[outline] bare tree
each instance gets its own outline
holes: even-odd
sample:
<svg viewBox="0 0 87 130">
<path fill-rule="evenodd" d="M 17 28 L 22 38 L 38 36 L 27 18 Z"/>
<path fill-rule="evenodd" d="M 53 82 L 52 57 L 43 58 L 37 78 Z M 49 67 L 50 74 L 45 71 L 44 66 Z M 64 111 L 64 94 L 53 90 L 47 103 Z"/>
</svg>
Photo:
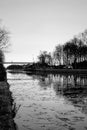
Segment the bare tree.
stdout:
<svg viewBox="0 0 87 130">
<path fill-rule="evenodd" d="M 53 52 L 53 56 L 56 62 L 57 60 L 58 62 L 58 64 L 61 65 L 63 60 L 63 46 L 59 44 L 55 47 L 55 51 Z"/>
<path fill-rule="evenodd" d="M 4 29 L 5 28 L 0 27 L 0 50 L 4 50 L 3 51 L 9 46 L 9 35 L 8 37 L 9 32 Z"/>
<path fill-rule="evenodd" d="M 41 51 L 39 56 L 38 57 L 40 63 L 43 64 L 45 63 L 47 51 L 42 51 L 44 52 Z"/>
<path fill-rule="evenodd" d="M 3 63 L 4 59 L 4 53 L 10 44 L 9 43 L 9 34 L 8 30 L 7 32 L 5 28 L 1 27 L 0 28 L 0 63 Z"/>
<path fill-rule="evenodd" d="M 52 64 L 52 60 L 51 53 L 46 52 L 48 51 L 43 51 L 39 53 L 41 54 L 38 56 L 38 58 L 40 63 L 42 64 L 46 64 L 51 65 Z"/>
</svg>

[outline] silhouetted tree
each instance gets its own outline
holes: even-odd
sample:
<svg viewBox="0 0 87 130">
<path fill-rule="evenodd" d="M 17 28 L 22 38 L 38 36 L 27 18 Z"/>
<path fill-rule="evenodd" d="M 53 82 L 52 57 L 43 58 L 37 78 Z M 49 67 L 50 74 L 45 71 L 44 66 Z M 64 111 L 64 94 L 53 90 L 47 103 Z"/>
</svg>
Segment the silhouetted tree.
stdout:
<svg viewBox="0 0 87 130">
<path fill-rule="evenodd" d="M 38 57 L 40 63 L 42 64 L 46 64 L 50 65 L 52 61 L 51 54 L 46 51 L 42 51 L 44 52 L 40 52 L 40 55 Z"/>
<path fill-rule="evenodd" d="M 77 38 L 81 40 L 84 44 L 87 44 L 87 28 L 86 30 L 78 35 L 77 34 Z"/>
<path fill-rule="evenodd" d="M 77 38 L 73 38 L 71 41 L 65 43 L 63 50 L 67 58 L 67 67 L 70 63 L 71 64 L 74 62 L 75 65 L 79 56 L 79 51 L 78 42 L 79 42 Z"/>
<path fill-rule="evenodd" d="M 38 57 L 39 61 L 41 64 L 45 64 L 45 62 L 47 51 L 40 52 L 40 55 Z"/>
<path fill-rule="evenodd" d="M 3 51 L 1 49 L 0 52 L 0 63 L 3 63 L 5 58 L 4 55 Z"/>
<path fill-rule="evenodd" d="M 10 34 L 2 27 L 0 27 L 0 62 L 3 62 L 4 60 L 4 51 L 6 51 L 6 49 L 9 45 L 9 38 L 8 34 Z"/>
<path fill-rule="evenodd" d="M 74 37 L 74 38 L 67 42 L 63 45 L 58 44 L 55 48 L 55 50 L 53 52 L 52 56 L 46 51 L 41 52 L 39 56 L 38 57 L 40 63 L 45 64 L 45 63 L 49 65 L 51 64 L 54 65 L 62 65 L 62 64 L 67 66 L 67 68 L 70 64 L 71 65 L 75 68 L 77 68 L 78 64 L 77 66 L 78 61 L 80 63 L 84 61 L 84 64 L 86 64 L 82 66 L 86 66 L 87 58 L 87 30 L 86 30 L 82 33 L 80 33 L 80 35 Z"/>
<path fill-rule="evenodd" d="M 84 43 L 80 40 L 79 39 L 78 46 L 78 61 L 81 62 L 82 58 L 82 56 L 84 52 L 83 53 Z"/>
<path fill-rule="evenodd" d="M 45 61 L 48 65 L 52 65 L 52 58 L 51 53 L 46 53 L 46 56 Z"/>
<path fill-rule="evenodd" d="M 8 34 L 9 34 L 4 28 L 0 27 L 0 50 L 4 50 L 3 51 L 9 46 L 9 38 Z"/>
<path fill-rule="evenodd" d="M 56 46 L 54 52 L 53 53 L 53 57 L 55 61 L 56 63 L 56 60 L 59 64 L 60 66 L 62 64 L 63 60 L 63 46 L 59 44 L 59 45 Z"/>
<path fill-rule="evenodd" d="M 70 42 L 69 42 L 65 43 L 65 44 L 63 48 L 63 50 L 65 54 L 67 62 L 66 63 L 67 67 L 69 64 L 69 58 L 71 54 L 71 49 Z"/>
<path fill-rule="evenodd" d="M 77 36 L 79 38 L 77 39 L 81 39 L 80 40 L 83 44 L 81 47 L 81 52 L 82 54 L 81 59 L 82 61 L 87 60 L 87 28 L 85 31 L 81 33 Z"/>
<path fill-rule="evenodd" d="M 81 57 L 82 61 L 85 61 L 87 58 L 87 45 L 83 45 L 81 48 Z"/>
</svg>

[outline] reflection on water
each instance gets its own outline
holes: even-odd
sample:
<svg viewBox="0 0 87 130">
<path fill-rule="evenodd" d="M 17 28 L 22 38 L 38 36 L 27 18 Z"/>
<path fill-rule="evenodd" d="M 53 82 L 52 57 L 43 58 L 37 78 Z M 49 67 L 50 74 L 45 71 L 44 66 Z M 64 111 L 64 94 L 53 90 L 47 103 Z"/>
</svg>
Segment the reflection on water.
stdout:
<svg viewBox="0 0 87 130">
<path fill-rule="evenodd" d="M 33 75 L 29 75 L 21 73 L 16 74 L 8 73 L 8 81 L 11 86 L 10 88 L 13 94 L 13 96 L 17 105 L 20 105 L 20 107 L 15 118 L 15 121 L 18 126 L 19 130 L 64 130 L 87 130 L 87 75 L 58 75 L 60 74 L 54 75 L 50 74 L 50 75 L 45 74 L 37 75 L 31 74 Z"/>
</svg>

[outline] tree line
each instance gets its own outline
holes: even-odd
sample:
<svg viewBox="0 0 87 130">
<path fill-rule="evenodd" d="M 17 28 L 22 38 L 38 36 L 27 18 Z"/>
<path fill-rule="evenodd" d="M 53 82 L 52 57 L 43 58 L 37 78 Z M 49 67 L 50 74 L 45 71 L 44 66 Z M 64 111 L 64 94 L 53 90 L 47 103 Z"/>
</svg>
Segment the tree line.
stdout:
<svg viewBox="0 0 87 130">
<path fill-rule="evenodd" d="M 55 50 L 51 53 L 46 52 L 48 51 L 44 51 L 40 52 L 39 56 L 38 57 L 39 62 L 42 64 L 47 64 L 51 66 L 53 65 L 55 66 L 59 66 L 63 65 L 67 67 L 72 66 L 70 67 L 76 68 L 76 64 L 79 63 L 86 62 L 87 60 L 87 30 L 86 30 L 82 33 L 81 33 L 65 43 L 61 45 L 62 44 L 58 44 L 55 48 Z"/>
<path fill-rule="evenodd" d="M 49 66 L 64 66 L 68 68 L 70 66 L 74 68 L 78 67 L 77 66 L 77 63 L 83 63 L 81 62 L 86 63 L 87 61 L 87 30 L 85 30 L 85 31 L 74 37 L 70 40 L 66 42 L 63 44 L 58 44 L 55 48 L 53 52 L 41 51 L 40 50 L 40 54 L 38 56 L 38 62 L 43 65 L 45 64 L 45 65 L 47 64 Z M 4 56 L 4 51 L 8 48 L 9 44 L 9 33 L 5 28 L 1 27 L 0 28 L 0 63 L 3 63 L 5 57 Z"/>
<path fill-rule="evenodd" d="M 2 62 L 2 65 L 5 59 L 4 53 L 10 44 L 9 43 L 9 33 L 4 27 L 0 26 L 0 65 Z"/>
</svg>

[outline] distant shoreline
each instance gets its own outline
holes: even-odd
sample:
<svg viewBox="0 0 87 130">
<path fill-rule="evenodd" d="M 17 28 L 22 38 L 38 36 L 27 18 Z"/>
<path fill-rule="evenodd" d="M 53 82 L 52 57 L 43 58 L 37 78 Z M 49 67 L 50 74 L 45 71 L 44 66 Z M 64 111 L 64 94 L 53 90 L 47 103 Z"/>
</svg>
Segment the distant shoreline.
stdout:
<svg viewBox="0 0 87 130">
<path fill-rule="evenodd" d="M 27 71 L 25 72 L 29 72 L 36 73 L 34 72 L 39 73 L 46 73 L 59 74 L 57 73 L 66 74 L 87 74 L 87 69 L 37 69 L 35 70 L 31 71 L 33 70 Z"/>
<path fill-rule="evenodd" d="M 18 69 L 19 70 L 15 69 L 13 69 L 9 70 L 8 68 L 7 72 L 18 73 L 31 73 L 29 74 L 33 73 L 31 74 L 36 73 L 34 74 L 43 73 L 48 73 L 52 74 L 50 73 L 55 74 L 61 73 L 64 74 L 87 74 L 87 69 L 48 69 L 44 68 L 46 69 L 40 69 L 30 70 L 32 69 L 28 70 L 24 70 Z"/>
</svg>

